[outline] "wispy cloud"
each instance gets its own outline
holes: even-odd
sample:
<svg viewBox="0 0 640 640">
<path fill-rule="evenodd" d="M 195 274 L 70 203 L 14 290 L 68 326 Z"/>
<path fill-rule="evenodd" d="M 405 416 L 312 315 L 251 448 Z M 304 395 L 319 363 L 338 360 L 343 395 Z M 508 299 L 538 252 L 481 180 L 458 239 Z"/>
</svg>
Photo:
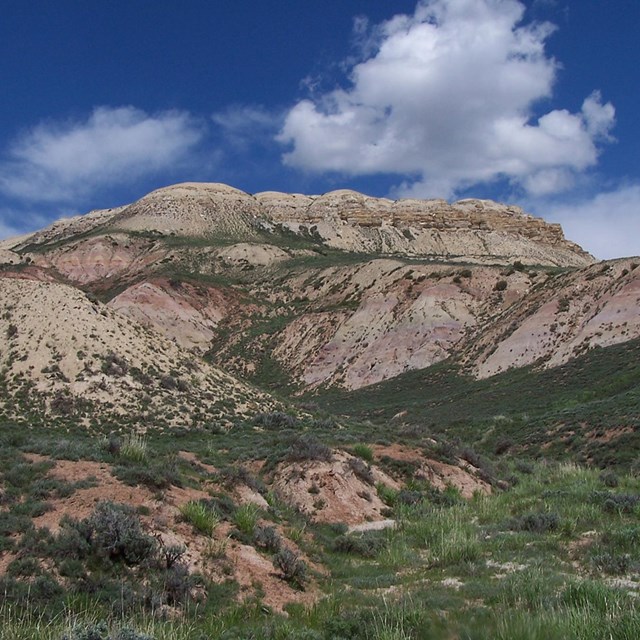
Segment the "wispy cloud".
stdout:
<svg viewBox="0 0 640 640">
<path fill-rule="evenodd" d="M 77 202 L 88 198 L 97 190 L 115 184 L 129 184 L 141 178 L 175 166 L 185 159 L 203 137 L 203 131 L 200 123 L 188 113 L 177 111 L 148 114 L 131 106 L 123 107 L 97 107 L 87 119 L 62 122 L 41 123 L 14 140 L 0 166 L 0 191 L 6 196 L 29 202 Z"/>
<path fill-rule="evenodd" d="M 405 179 L 397 188 L 398 195 L 449 197 L 457 190 L 506 178 L 517 188 L 537 197 L 570 189 L 575 177 L 596 164 L 601 143 L 608 141 L 615 114 L 613 105 L 604 102 L 597 91 L 586 97 L 580 111 L 572 113 L 564 108 L 536 114 L 536 109 L 551 96 L 559 64 L 545 53 L 545 42 L 555 28 L 548 23 L 522 24 L 525 6 L 517 0 L 421 0 L 413 15 L 399 15 L 370 29 L 368 39 L 363 33 L 363 21 L 357 24 L 357 39 L 361 42 L 361 59 L 349 65 L 349 86 L 299 101 L 288 113 L 278 139 L 290 147 L 283 157 L 285 164 L 311 172 L 340 172 L 347 175 L 397 174 Z"/>
<path fill-rule="evenodd" d="M 267 109 L 258 105 L 232 105 L 223 110 L 212 114 L 211 119 L 217 126 L 217 130 L 224 142 L 224 147 L 228 150 L 236 152 L 246 152 L 251 146 L 262 145 L 272 145 L 274 136 L 282 125 L 284 117 L 283 113 Z"/>
</svg>

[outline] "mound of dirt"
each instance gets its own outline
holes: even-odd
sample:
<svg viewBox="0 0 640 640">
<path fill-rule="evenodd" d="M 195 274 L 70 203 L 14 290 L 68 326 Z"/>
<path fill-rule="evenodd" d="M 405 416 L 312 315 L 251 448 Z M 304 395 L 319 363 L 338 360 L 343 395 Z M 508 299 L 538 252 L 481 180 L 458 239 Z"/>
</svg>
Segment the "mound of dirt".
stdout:
<svg viewBox="0 0 640 640">
<path fill-rule="evenodd" d="M 312 518 L 315 522 L 340 523 L 355 525 L 371 521 L 384 520 L 385 505 L 376 493 L 376 484 L 381 483 L 393 488 L 399 488 L 398 483 L 377 468 L 371 467 L 358 458 L 343 451 L 334 450 L 330 461 L 316 460 L 308 460 L 297 462 L 286 462 L 279 465 L 274 473 L 272 487 L 284 500 Z"/>
</svg>

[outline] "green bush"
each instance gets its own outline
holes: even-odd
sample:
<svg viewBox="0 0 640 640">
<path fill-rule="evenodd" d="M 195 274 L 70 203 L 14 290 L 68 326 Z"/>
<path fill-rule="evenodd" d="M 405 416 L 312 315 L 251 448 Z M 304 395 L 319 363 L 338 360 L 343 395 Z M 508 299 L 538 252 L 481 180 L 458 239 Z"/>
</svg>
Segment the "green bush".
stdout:
<svg viewBox="0 0 640 640">
<path fill-rule="evenodd" d="M 257 523 L 260 509 L 254 504 L 248 503 L 238 507 L 233 517 L 233 521 L 238 530 L 244 534 L 252 537 Z"/>
<path fill-rule="evenodd" d="M 180 476 L 174 466 L 164 461 L 158 461 L 150 464 L 145 462 L 140 463 L 136 462 L 130 463 L 126 465 L 119 465 L 114 468 L 113 472 L 116 477 L 123 482 L 131 486 L 143 485 L 151 489 L 161 491 L 167 489 L 171 486 L 181 486 L 182 482 Z"/>
<path fill-rule="evenodd" d="M 506 280 L 500 280 L 495 283 L 494 288 L 495 291 L 503 291 L 507 289 L 508 284 Z"/>
<path fill-rule="evenodd" d="M 560 525 L 560 519 L 557 513 L 538 512 L 526 514 L 512 520 L 510 526 L 512 530 L 521 531 L 525 531 L 535 533 L 544 533 L 557 530 Z"/>
</svg>

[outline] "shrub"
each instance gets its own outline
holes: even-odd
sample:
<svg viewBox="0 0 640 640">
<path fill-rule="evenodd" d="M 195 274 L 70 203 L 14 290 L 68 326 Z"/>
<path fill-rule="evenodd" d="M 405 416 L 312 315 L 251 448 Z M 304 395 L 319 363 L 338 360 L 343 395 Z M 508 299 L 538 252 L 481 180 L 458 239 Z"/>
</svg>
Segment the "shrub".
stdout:
<svg viewBox="0 0 640 640">
<path fill-rule="evenodd" d="M 516 459 L 514 465 L 516 471 L 522 474 L 529 475 L 533 474 L 535 467 L 533 463 L 528 460 L 524 460 Z"/>
<path fill-rule="evenodd" d="M 494 287 L 494 291 L 503 291 L 507 289 L 508 284 L 506 280 L 500 280 L 495 283 Z"/>
<path fill-rule="evenodd" d="M 387 546 L 387 539 L 378 532 L 368 532 L 362 535 L 343 535 L 339 536 L 334 540 L 333 547 L 334 551 L 342 553 L 352 554 L 367 558 L 374 557 Z"/>
<path fill-rule="evenodd" d="M 112 352 L 106 354 L 101 366 L 101 371 L 106 375 L 120 377 L 125 376 L 128 370 L 128 365 L 125 359 Z"/>
<path fill-rule="evenodd" d="M 302 589 L 307 579 L 307 567 L 305 562 L 301 560 L 297 554 L 287 548 L 282 548 L 273 558 L 273 563 L 276 568 L 280 570 L 283 579 L 295 586 Z"/>
<path fill-rule="evenodd" d="M 271 412 L 267 413 L 260 413 L 254 417 L 254 425 L 270 430 L 274 430 L 288 428 L 292 428 L 296 426 L 297 422 L 296 418 L 283 412 Z"/>
<path fill-rule="evenodd" d="M 52 543 L 50 547 L 50 554 L 57 558 L 68 559 L 80 559 L 85 557 L 90 553 L 91 549 L 90 541 L 91 535 L 91 530 L 86 521 L 80 522 L 71 519 L 67 517 L 62 517 L 60 530 Z"/>
<path fill-rule="evenodd" d="M 560 524 L 560 519 L 557 513 L 536 512 L 538 513 L 529 513 L 514 519 L 511 523 L 511 530 L 524 531 L 535 533 L 544 533 L 557 530 Z"/>
<path fill-rule="evenodd" d="M 594 555 L 591 560 L 592 566 L 598 570 L 608 574 L 618 575 L 622 575 L 627 573 L 631 567 L 631 558 L 630 554 L 620 554 L 604 553 L 602 554 Z"/>
<path fill-rule="evenodd" d="M 138 564 L 152 557 L 156 550 L 156 543 L 154 539 L 143 532 L 138 518 L 132 510 L 124 505 L 119 505 L 108 502 L 100 502 L 91 516 L 87 519 L 86 523 L 89 529 L 92 549 L 100 556 L 107 558 L 112 561 L 123 561 L 127 564 L 132 565 Z"/>
<path fill-rule="evenodd" d="M 147 635 L 139 633 L 129 628 L 125 627 L 110 634 L 107 624 L 104 622 L 99 622 L 86 625 L 76 626 L 69 632 L 61 636 L 60 640 L 153 640 L 153 638 Z"/>
<path fill-rule="evenodd" d="M 9 563 L 6 570 L 8 576 L 33 576 L 41 573 L 40 563 L 34 557 L 18 557 Z"/>
<path fill-rule="evenodd" d="M 151 466 L 116 466 L 113 471 L 115 476 L 124 483 L 130 486 L 134 486 L 143 485 L 156 490 L 162 490 L 167 488 L 174 484 L 179 486 L 180 482 L 178 477 L 171 474 L 166 468 L 159 464 L 155 464 Z"/>
<path fill-rule="evenodd" d="M 628 514 L 633 513 L 640 502 L 640 496 L 633 494 L 608 494 L 603 503 L 603 508 L 606 512 L 611 513 Z"/>
<path fill-rule="evenodd" d="M 223 482 L 228 488 L 232 488 L 240 484 L 242 484 L 261 494 L 266 493 L 266 487 L 264 483 L 261 479 L 257 477 L 244 467 L 229 466 L 222 469 L 219 473 Z"/>
<path fill-rule="evenodd" d="M 272 553 L 276 553 L 280 550 L 282 543 L 281 537 L 273 526 L 257 526 L 254 530 L 254 542 L 256 546 Z"/>
<path fill-rule="evenodd" d="M 208 505 L 200 501 L 190 501 L 180 507 L 180 512 L 183 519 L 194 527 L 198 531 L 206 535 L 211 536 L 218 525 L 220 521 L 218 514 Z"/>
<path fill-rule="evenodd" d="M 297 439 L 289 448 L 286 455 L 286 460 L 290 462 L 311 460 L 324 461 L 330 461 L 334 458 L 329 447 L 321 443 L 315 438 L 309 435 L 304 435 Z"/>
<path fill-rule="evenodd" d="M 375 485 L 375 479 L 371 468 L 365 461 L 360 458 L 353 457 L 348 459 L 348 466 L 355 476 L 364 482 L 371 485 Z"/>
<path fill-rule="evenodd" d="M 182 557 L 186 551 L 186 546 L 179 544 L 166 545 L 161 541 L 160 553 L 165 562 L 166 569 L 171 569 Z"/>
<path fill-rule="evenodd" d="M 619 478 L 616 473 L 610 470 L 606 470 L 600 474 L 599 479 L 604 485 L 610 488 L 614 488 L 618 487 L 619 483 Z"/>
<path fill-rule="evenodd" d="M 195 577 L 189 573 L 188 568 L 185 564 L 181 563 L 175 564 L 166 571 L 163 582 L 163 594 L 165 602 L 171 606 L 182 604 L 188 599 L 195 584 Z"/>
<path fill-rule="evenodd" d="M 513 441 L 509 438 L 502 437 L 496 441 L 494 448 L 495 455 L 502 455 L 506 453 L 514 445 Z"/>
</svg>

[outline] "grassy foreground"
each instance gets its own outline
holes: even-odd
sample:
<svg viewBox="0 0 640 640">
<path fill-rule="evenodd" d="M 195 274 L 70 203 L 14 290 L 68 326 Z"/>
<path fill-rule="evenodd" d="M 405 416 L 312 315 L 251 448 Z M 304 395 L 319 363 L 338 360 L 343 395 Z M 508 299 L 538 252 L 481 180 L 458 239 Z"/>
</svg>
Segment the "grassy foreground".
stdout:
<svg viewBox="0 0 640 640">
<path fill-rule="evenodd" d="M 153 606 L 114 613 L 101 599 L 71 591 L 57 594 L 60 606 L 54 606 L 35 589 L 12 596 L 5 580 L 0 613 L 0 638 L 8 640 L 39 638 L 46 640 L 116 640 L 290 639 L 321 640 L 360 639 L 502 639 L 506 640 L 591 639 L 636 639 L 640 637 L 640 479 L 631 475 L 617 475 L 562 463 L 533 463 L 509 459 L 510 488 L 464 502 L 453 490 L 438 494 L 418 483 L 410 483 L 405 491 L 384 493 L 397 527 L 367 534 L 346 534 L 343 527 L 309 525 L 308 555 L 328 568 L 327 575 L 317 577 L 326 596 L 313 607 L 289 606 L 288 617 L 277 615 L 261 604 L 259 596 L 241 605 L 212 593 L 207 602 L 191 603 L 173 617 L 159 617 Z"/>
</svg>

